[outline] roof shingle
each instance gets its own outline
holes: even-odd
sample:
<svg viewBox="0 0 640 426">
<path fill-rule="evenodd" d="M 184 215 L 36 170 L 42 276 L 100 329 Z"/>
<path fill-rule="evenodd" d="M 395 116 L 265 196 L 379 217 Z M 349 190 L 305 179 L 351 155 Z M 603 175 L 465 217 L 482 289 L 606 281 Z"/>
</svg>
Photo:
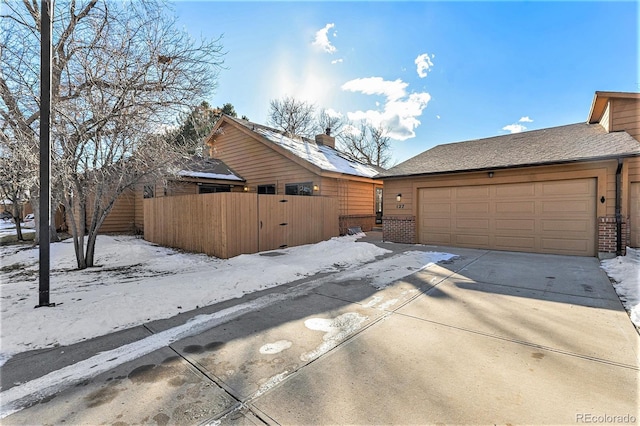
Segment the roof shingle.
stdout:
<svg viewBox="0 0 640 426">
<path fill-rule="evenodd" d="M 598 124 L 577 123 L 563 126 L 461 142 L 439 145 L 420 154 L 382 173 L 377 177 L 387 177 L 444 173 L 561 163 L 640 155 L 640 143 L 625 132 L 608 132 Z"/>
</svg>

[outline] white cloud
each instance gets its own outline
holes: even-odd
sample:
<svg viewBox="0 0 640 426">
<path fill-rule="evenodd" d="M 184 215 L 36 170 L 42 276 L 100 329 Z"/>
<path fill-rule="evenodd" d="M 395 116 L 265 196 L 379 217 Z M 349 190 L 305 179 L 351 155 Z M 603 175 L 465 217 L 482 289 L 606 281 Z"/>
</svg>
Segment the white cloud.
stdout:
<svg viewBox="0 0 640 426">
<path fill-rule="evenodd" d="M 532 120 L 531 118 L 527 116 L 524 116 L 520 118 L 519 122 L 533 122 L 533 118 Z"/>
<path fill-rule="evenodd" d="M 348 81 L 341 86 L 342 90 L 362 93 L 372 95 L 384 95 L 389 100 L 394 100 L 406 96 L 406 91 L 405 90 L 408 84 L 399 79 L 392 81 L 385 80 L 380 77 L 370 77 L 366 78 L 360 78 Z"/>
<path fill-rule="evenodd" d="M 515 123 L 515 124 L 506 125 L 501 129 L 504 130 L 508 131 L 512 134 L 515 133 L 519 133 L 527 129 L 524 125 Z"/>
<path fill-rule="evenodd" d="M 325 110 L 325 112 L 329 117 L 334 118 L 340 118 L 344 115 L 343 114 L 331 108 L 329 108 Z"/>
<path fill-rule="evenodd" d="M 428 73 L 434 65 L 430 58 L 428 53 L 425 53 L 418 56 L 414 61 L 417 67 L 417 72 L 420 78 L 425 78 Z"/>
<path fill-rule="evenodd" d="M 331 54 L 335 53 L 337 51 L 336 47 L 332 45 L 328 37 L 328 31 L 336 25 L 333 23 L 329 23 L 323 28 L 317 31 L 315 35 L 315 39 L 312 45 L 320 47 L 324 51 Z M 335 38 L 336 34 L 334 31 L 333 35 Z"/>
<path fill-rule="evenodd" d="M 389 129 L 389 137 L 398 140 L 404 140 L 415 137 L 415 129 L 422 123 L 416 118 L 421 115 L 431 98 L 430 94 L 426 92 L 407 94 L 406 90 L 408 84 L 399 79 L 391 82 L 378 77 L 371 77 L 352 80 L 342 85 L 343 90 L 372 95 L 384 95 L 386 100 L 381 110 L 354 111 L 346 113 L 350 121 L 366 121 L 375 126 L 381 126 Z"/>
<path fill-rule="evenodd" d="M 342 63 L 343 61 L 343 60 L 341 57 L 340 59 L 332 60 L 331 63 L 332 64 Z"/>
<path fill-rule="evenodd" d="M 440 115 L 436 115 L 436 117 L 438 120 L 442 117 Z"/>
</svg>

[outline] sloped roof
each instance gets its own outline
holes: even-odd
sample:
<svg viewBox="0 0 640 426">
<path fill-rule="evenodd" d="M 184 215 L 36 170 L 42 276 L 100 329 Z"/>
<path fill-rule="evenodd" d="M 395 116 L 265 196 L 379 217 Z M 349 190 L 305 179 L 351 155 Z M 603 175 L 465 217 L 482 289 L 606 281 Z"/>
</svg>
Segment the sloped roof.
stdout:
<svg viewBox="0 0 640 426">
<path fill-rule="evenodd" d="M 377 175 L 381 169 L 362 163 L 333 148 L 322 144 L 318 144 L 313 140 L 306 138 L 295 136 L 289 136 L 278 130 L 265 126 L 247 121 L 225 116 L 233 121 L 242 125 L 268 141 L 282 148 L 305 161 L 325 171 L 339 173 L 368 178 L 371 178 Z"/>
<path fill-rule="evenodd" d="M 590 161 L 600 159 L 640 155 L 640 143 L 625 132 L 608 132 L 598 124 L 577 123 L 563 126 L 462 142 L 439 145 L 416 156 L 380 174 L 379 177 L 387 177 L 445 173 L 562 163 L 567 162 Z"/>
<path fill-rule="evenodd" d="M 194 156 L 187 161 L 178 172 L 179 176 L 195 178 L 201 178 L 217 180 L 238 181 L 243 181 L 245 180 L 230 168 L 221 160 L 217 159 Z"/>
</svg>

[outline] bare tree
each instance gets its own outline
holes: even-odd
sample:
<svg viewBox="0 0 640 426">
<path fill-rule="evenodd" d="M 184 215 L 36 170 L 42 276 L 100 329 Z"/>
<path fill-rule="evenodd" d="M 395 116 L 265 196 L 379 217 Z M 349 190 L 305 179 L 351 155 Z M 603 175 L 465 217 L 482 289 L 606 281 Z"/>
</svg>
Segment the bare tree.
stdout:
<svg viewBox="0 0 640 426">
<path fill-rule="evenodd" d="M 330 129 L 331 136 L 338 137 L 340 136 L 343 129 L 346 124 L 346 122 L 342 115 L 326 109 L 322 109 L 318 114 L 316 119 L 315 134 L 321 134 L 326 132 L 326 129 Z"/>
<path fill-rule="evenodd" d="M 11 139 L 6 136 L 8 132 L 4 129 L 0 129 L 0 197 L 10 201 L 13 207 L 11 213 L 16 226 L 17 240 L 24 240 L 21 227 L 21 221 L 24 215 L 23 206 L 28 198 L 28 192 L 29 188 L 33 187 L 38 171 L 34 166 L 38 162 L 33 158 L 34 152 L 28 146 L 21 144 L 15 139 Z"/>
<path fill-rule="evenodd" d="M 285 132 L 290 135 L 294 135 L 308 137 L 314 137 L 315 123 L 314 117 L 315 107 L 313 104 L 298 100 L 292 97 L 283 97 L 285 98 L 271 100 L 268 123 L 276 128 Z"/>
<path fill-rule="evenodd" d="M 223 54 L 219 39 L 196 42 L 178 28 L 162 1 L 144 0 L 123 3 L 100 0 L 59 0 L 55 2 L 52 90 L 52 124 L 53 156 L 76 252 L 78 268 L 93 266 L 97 232 L 119 196 L 145 179 L 154 179 L 174 163 L 180 152 L 167 144 L 167 138 L 162 137 L 163 130 L 179 111 L 194 105 L 214 87 Z M 14 139 L 37 150 L 39 52 L 39 15 L 37 2 L 24 0 L 20 2 L 5 1 L 6 13 L 1 16 L 0 51 L 0 116 L 3 141 Z"/>
<path fill-rule="evenodd" d="M 339 139 L 341 150 L 353 158 L 367 164 L 383 168 L 387 166 L 391 160 L 391 155 L 389 141 L 388 130 L 381 126 L 376 126 L 370 123 L 363 122 L 357 127 L 350 125 L 348 130 L 343 131 Z"/>
</svg>

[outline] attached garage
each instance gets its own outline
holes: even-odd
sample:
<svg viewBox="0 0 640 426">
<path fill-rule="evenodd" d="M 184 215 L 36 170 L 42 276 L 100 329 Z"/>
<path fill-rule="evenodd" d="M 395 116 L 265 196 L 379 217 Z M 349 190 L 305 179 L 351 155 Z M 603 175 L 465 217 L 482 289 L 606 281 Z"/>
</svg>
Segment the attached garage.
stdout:
<svg viewBox="0 0 640 426">
<path fill-rule="evenodd" d="M 612 126 L 640 107 L 640 94 L 597 93 L 588 122 L 441 145 L 436 146 L 380 174 L 384 182 L 383 240 L 393 242 L 555 254 L 607 257 L 624 253 L 626 246 L 640 247 L 640 144 L 626 129 L 634 130 L 640 123 L 634 120 L 620 127 Z"/>
<path fill-rule="evenodd" d="M 529 182 L 508 184 L 423 188 L 418 189 L 418 243 L 429 244 L 502 250 L 592 256 L 596 255 L 596 178 L 540 182 Z"/>
</svg>

